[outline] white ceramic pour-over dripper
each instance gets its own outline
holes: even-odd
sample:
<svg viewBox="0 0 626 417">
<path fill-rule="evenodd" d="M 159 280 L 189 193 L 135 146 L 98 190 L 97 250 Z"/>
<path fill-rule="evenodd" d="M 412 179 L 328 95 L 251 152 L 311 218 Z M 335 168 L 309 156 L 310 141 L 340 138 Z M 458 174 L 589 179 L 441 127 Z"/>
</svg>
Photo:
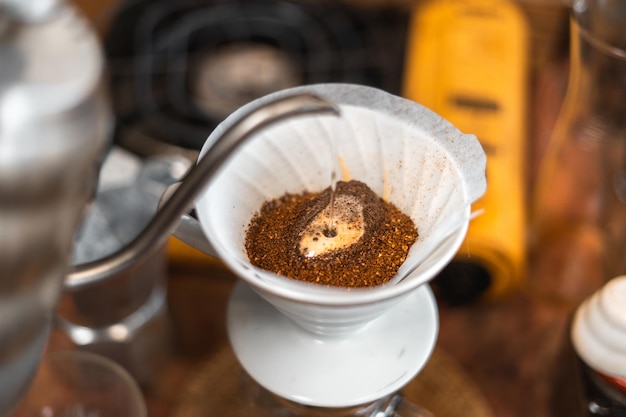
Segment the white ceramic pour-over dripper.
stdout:
<svg viewBox="0 0 626 417">
<path fill-rule="evenodd" d="M 441 242 L 433 238 L 445 219 L 460 212 L 469 219 L 469 207 L 485 190 L 485 155 L 476 137 L 462 133 L 438 115 L 415 103 L 369 87 L 338 84 L 326 84 L 290 89 L 261 98 L 235 112 L 212 133 L 200 156 L 209 150 L 213 141 L 243 114 L 280 96 L 300 92 L 312 92 L 338 105 L 342 115 L 338 118 L 323 115 L 291 120 L 269 127 L 239 150 L 197 201 L 196 210 L 203 229 L 218 255 L 247 285 L 235 290 L 229 310 L 229 329 L 232 345 L 244 368 L 267 389 L 289 399 L 317 406 L 347 406 L 379 398 L 401 387 L 415 375 L 427 360 L 434 345 L 438 326 L 435 301 L 426 283 L 446 265 L 458 250 L 467 230 L 467 221 Z M 411 249 L 406 264 L 437 246 L 402 282 L 364 289 L 330 288 L 297 281 L 257 269 L 249 264 L 244 245 L 246 229 L 252 217 L 266 201 L 291 193 L 320 191 L 330 185 L 330 172 L 338 164 L 341 168 L 340 178 L 360 180 L 412 218 L 418 228 L 419 238 Z"/>
</svg>

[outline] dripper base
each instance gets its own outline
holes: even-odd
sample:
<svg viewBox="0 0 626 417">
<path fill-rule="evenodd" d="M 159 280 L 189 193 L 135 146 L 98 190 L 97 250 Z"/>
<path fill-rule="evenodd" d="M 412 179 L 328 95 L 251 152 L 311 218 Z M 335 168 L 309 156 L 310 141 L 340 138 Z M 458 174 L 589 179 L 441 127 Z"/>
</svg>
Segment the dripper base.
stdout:
<svg viewBox="0 0 626 417">
<path fill-rule="evenodd" d="M 438 313 L 435 299 L 429 286 L 425 284 L 419 287 L 403 300 L 354 334 L 341 338 L 324 338 L 307 331 L 279 312 L 244 283 L 240 281 L 234 290 L 229 303 L 227 325 L 232 348 L 243 368 L 262 386 L 279 396 L 301 404 L 322 407 L 347 407 L 373 401 L 399 390 L 419 372 L 428 360 L 434 348 L 438 332 Z"/>
</svg>

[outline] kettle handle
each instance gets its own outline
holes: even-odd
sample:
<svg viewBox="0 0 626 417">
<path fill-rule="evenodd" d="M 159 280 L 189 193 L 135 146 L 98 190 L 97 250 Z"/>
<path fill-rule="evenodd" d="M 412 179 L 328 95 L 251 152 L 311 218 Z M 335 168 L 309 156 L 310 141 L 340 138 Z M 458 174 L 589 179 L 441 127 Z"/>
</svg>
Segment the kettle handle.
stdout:
<svg viewBox="0 0 626 417">
<path fill-rule="evenodd" d="M 164 202 L 155 215 L 148 224 L 135 239 L 114 253 L 104 258 L 71 267 L 65 279 L 65 290 L 73 291 L 95 283 L 102 279 L 122 271 L 161 246 L 175 229 L 196 198 L 211 179 L 239 146 L 261 129 L 282 120 L 299 115 L 325 113 L 339 116 L 339 110 L 336 105 L 314 94 L 308 93 L 299 93 L 272 100 L 246 113 L 227 129 L 216 139 L 208 150 L 187 173 L 179 185 Z M 192 226 L 201 233 L 199 225 L 183 221 L 183 226 Z M 215 254 L 211 247 L 210 251 Z"/>
</svg>

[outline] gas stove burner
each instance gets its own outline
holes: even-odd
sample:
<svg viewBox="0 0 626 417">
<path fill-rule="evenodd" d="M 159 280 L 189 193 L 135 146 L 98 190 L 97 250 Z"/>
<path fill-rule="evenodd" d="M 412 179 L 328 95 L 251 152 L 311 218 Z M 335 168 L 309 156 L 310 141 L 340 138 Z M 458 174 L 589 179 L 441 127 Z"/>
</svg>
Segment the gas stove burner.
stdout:
<svg viewBox="0 0 626 417">
<path fill-rule="evenodd" d="M 273 46 L 260 43 L 241 42 L 226 45 L 195 59 L 194 70 L 190 72 L 192 80 L 192 96 L 195 101 L 208 115 L 218 118 L 224 118 L 240 107 L 257 98 L 276 91 L 300 85 L 302 81 L 296 65 L 286 52 Z"/>
<path fill-rule="evenodd" d="M 244 104 L 266 94 L 292 86 L 317 83 L 342 82 L 369 85 L 397 94 L 400 89 L 408 11 L 396 9 L 364 8 L 333 1 L 243 0 L 195 0 L 186 2 L 173 0 L 135 0 L 123 4 L 114 17 L 105 41 L 105 49 L 109 63 L 111 96 L 117 121 L 116 139 L 123 147 L 140 138 L 146 143 L 152 141 L 195 150 L 199 149 L 208 135 L 225 117 Z"/>
</svg>

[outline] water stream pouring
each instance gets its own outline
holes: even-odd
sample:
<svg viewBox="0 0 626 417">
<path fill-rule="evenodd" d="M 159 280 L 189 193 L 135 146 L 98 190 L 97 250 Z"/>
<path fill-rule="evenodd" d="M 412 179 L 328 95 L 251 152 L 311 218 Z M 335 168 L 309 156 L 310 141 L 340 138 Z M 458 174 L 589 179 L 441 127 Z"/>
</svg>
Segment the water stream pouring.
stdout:
<svg viewBox="0 0 626 417">
<path fill-rule="evenodd" d="M 475 136 L 463 134 L 441 117 L 418 104 L 370 87 L 341 84 L 322 84 L 285 90 L 257 99 L 233 113 L 209 137 L 194 168 L 163 205 L 152 227 L 140 240 L 144 243 L 160 239 L 171 232 L 194 198 L 199 224 L 186 217 L 178 226 L 175 235 L 219 258 L 241 278 L 232 295 L 228 310 L 228 328 L 231 345 L 244 370 L 264 388 L 285 399 L 307 406 L 329 408 L 356 406 L 387 397 L 402 388 L 424 366 L 434 347 L 439 327 L 435 299 L 427 284 L 453 257 L 463 240 L 469 223 L 470 204 L 485 192 L 485 154 Z M 329 187 L 329 173 L 338 163 L 341 168 L 341 180 L 358 180 L 408 215 L 418 227 L 419 236 L 399 274 L 412 269 L 398 284 L 364 288 L 328 287 L 302 282 L 252 267 L 245 251 L 245 234 L 251 219 L 263 203 L 290 193 L 317 192 Z M 278 117 L 275 103 L 301 96 L 316 98 L 308 117 Z M 83 268 L 70 275 L 68 286 L 87 285 L 94 275 L 94 268 Z M 147 248 L 133 245 L 129 253 L 99 266 L 107 269 L 124 263 L 133 253 Z M 251 138 L 224 162 L 221 153 L 229 154 L 239 142 L 238 135 L 244 133 Z M 450 218 L 462 219 L 450 233 L 440 233 Z M 207 165 L 216 165 L 195 176 L 193 172 Z M 273 116 L 281 123 L 259 122 Z M 250 128 L 258 122 L 264 129 Z"/>
</svg>

